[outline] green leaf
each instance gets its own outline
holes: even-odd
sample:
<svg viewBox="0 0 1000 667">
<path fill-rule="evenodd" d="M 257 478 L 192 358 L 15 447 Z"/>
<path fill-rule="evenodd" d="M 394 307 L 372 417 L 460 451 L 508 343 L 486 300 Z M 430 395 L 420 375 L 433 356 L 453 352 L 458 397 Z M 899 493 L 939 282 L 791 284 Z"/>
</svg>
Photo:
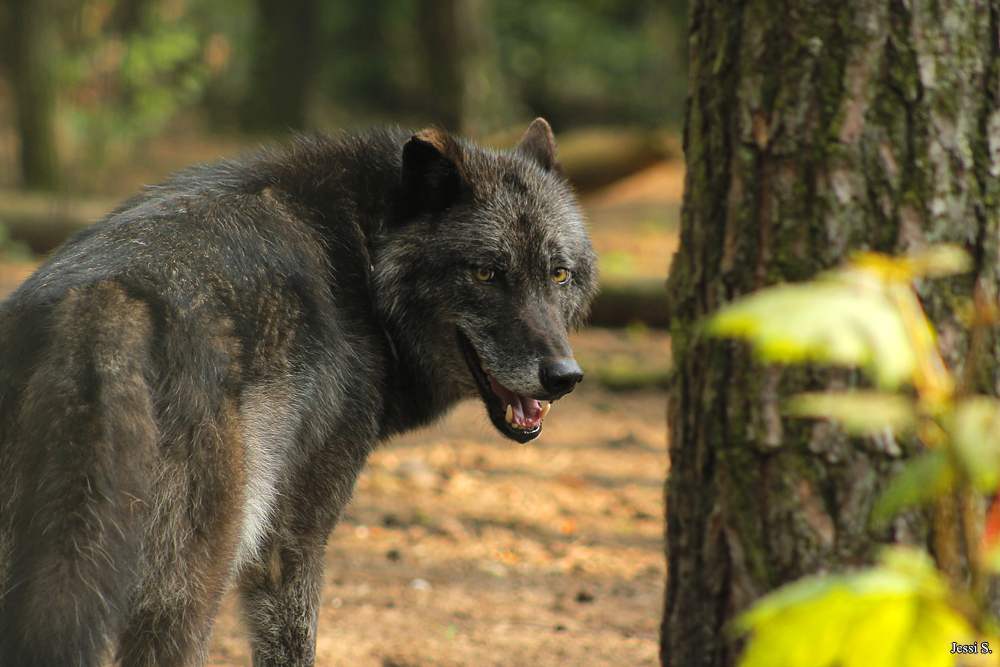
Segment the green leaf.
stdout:
<svg viewBox="0 0 1000 667">
<path fill-rule="evenodd" d="M 898 547 L 886 551 L 879 566 L 849 574 L 812 577 L 785 586 L 766 596 L 735 621 L 736 630 L 752 633 L 752 637 L 740 661 L 740 667 L 951 667 L 955 664 L 950 649 L 952 642 L 966 643 L 974 637 L 973 630 L 963 616 L 952 607 L 948 588 L 925 553 Z"/>
<path fill-rule="evenodd" d="M 855 435 L 870 435 L 883 433 L 887 429 L 894 433 L 902 433 L 913 427 L 917 419 L 917 410 L 914 401 L 907 396 L 871 391 L 804 393 L 793 396 L 786 402 L 785 411 L 788 416 L 835 420 L 849 433 Z"/>
<path fill-rule="evenodd" d="M 751 294 L 721 309 L 707 324 L 711 335 L 743 338 L 752 342 L 758 355 L 765 361 L 789 363 L 811 361 L 840 365 L 868 367 L 881 387 L 891 390 L 914 377 L 916 370 L 916 356 L 910 343 L 903 319 L 895 305 L 878 290 L 861 288 L 856 284 L 834 280 L 780 285 Z"/>
<path fill-rule="evenodd" d="M 872 525 L 877 528 L 882 528 L 904 508 L 916 506 L 942 496 L 954 486 L 956 478 L 955 470 L 952 461 L 943 449 L 932 449 L 904 462 L 902 469 L 892 477 L 876 501 L 872 511 Z"/>
<path fill-rule="evenodd" d="M 1000 403 L 996 399 L 984 396 L 975 396 L 958 402 L 947 428 L 956 452 L 966 474 L 976 489 L 982 492 L 994 492 L 1000 484 Z"/>
</svg>

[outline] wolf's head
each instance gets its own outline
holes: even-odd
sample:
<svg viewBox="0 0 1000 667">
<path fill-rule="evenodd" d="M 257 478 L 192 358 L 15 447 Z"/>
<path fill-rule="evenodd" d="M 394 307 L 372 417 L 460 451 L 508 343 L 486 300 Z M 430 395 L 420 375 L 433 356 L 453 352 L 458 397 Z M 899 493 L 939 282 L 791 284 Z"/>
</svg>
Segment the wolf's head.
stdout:
<svg viewBox="0 0 1000 667">
<path fill-rule="evenodd" d="M 503 435 L 522 443 L 537 437 L 549 403 L 569 393 L 584 376 L 568 344 L 568 333 L 581 325 L 596 286 L 595 258 L 577 200 L 560 171 L 550 125 L 538 118 L 512 150 L 500 153 L 477 148 L 438 130 L 425 130 L 411 137 L 401 149 L 402 210 L 397 228 L 388 229 L 374 260 L 379 307 L 394 336 L 423 375 L 433 378 L 432 391 L 439 392 L 441 405 L 463 396 L 481 396 L 492 422 Z"/>
</svg>

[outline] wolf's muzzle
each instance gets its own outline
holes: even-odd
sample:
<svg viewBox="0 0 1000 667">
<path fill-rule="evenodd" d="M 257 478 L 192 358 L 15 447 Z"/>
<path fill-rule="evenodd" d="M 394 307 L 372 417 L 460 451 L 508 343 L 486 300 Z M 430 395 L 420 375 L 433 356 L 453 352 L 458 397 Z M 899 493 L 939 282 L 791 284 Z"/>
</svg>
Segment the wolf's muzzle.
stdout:
<svg viewBox="0 0 1000 667">
<path fill-rule="evenodd" d="M 542 366 L 539 372 L 540 382 L 544 390 L 556 399 L 572 391 L 577 383 L 583 379 L 584 374 L 581 368 L 573 358 L 567 358 L 554 361 Z"/>
</svg>

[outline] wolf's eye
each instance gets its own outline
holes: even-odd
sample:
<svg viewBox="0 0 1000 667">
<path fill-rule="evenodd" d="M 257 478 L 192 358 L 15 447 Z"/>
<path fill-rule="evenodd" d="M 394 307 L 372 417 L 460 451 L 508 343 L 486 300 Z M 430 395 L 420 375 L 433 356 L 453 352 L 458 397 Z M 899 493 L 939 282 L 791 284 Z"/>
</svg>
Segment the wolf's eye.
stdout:
<svg viewBox="0 0 1000 667">
<path fill-rule="evenodd" d="M 485 283 L 491 282 L 495 277 L 495 272 L 489 268 L 483 267 L 477 267 L 473 269 L 473 274 L 478 281 Z"/>
<path fill-rule="evenodd" d="M 569 281 L 571 275 L 569 270 L 563 267 L 559 267 L 554 269 L 552 275 L 554 281 L 558 284 L 564 284 Z"/>
</svg>

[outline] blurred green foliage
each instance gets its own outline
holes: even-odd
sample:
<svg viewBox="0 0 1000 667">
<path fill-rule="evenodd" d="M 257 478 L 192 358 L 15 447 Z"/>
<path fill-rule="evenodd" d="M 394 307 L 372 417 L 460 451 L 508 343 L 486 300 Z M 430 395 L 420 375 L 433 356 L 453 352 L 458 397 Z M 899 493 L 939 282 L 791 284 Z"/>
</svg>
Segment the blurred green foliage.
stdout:
<svg viewBox="0 0 1000 667">
<path fill-rule="evenodd" d="M 134 3 L 135 16 L 126 19 L 115 13 L 116 3 L 106 0 L 77 3 L 76 10 L 62 17 L 63 52 L 58 67 L 58 84 L 63 93 L 65 117 L 71 129 L 84 144 L 85 152 L 97 161 L 107 152 L 132 145 L 137 139 L 159 132 L 179 109 L 200 100 L 212 71 L 205 58 L 209 37 L 203 20 L 182 2 Z"/>
<path fill-rule="evenodd" d="M 610 123 L 681 124 L 686 86 L 686 2 L 654 2 L 646 0 L 496 0 L 496 29 L 502 49 L 504 71 L 522 102 L 560 125 Z"/>
<path fill-rule="evenodd" d="M 306 126 L 321 127 L 370 122 L 433 123 L 490 133 L 537 115 L 545 115 L 562 130 L 586 124 L 681 125 L 685 92 L 686 0 L 419 0 L 295 0 L 288 5 L 309 6 L 318 19 L 298 28 L 290 37 L 315 44 L 307 61 L 284 65 L 303 77 Z M 184 108 L 202 108 L 215 127 L 247 127 L 240 114 L 269 92 L 255 81 L 254 57 L 277 28 L 260 18 L 265 0 L 63 0 L 51 12 L 53 42 L 44 46 L 57 60 L 51 85 L 56 90 L 58 116 L 64 142 L 67 136 L 95 161 L 159 132 Z M 0 37 L 14 27 L 4 25 L 15 0 L 0 0 Z M 9 78 L 13 61 L 3 60 L 0 78 Z M 455 68 L 450 77 L 441 75 L 440 68 Z M 286 93 L 277 103 L 295 104 Z"/>
</svg>

